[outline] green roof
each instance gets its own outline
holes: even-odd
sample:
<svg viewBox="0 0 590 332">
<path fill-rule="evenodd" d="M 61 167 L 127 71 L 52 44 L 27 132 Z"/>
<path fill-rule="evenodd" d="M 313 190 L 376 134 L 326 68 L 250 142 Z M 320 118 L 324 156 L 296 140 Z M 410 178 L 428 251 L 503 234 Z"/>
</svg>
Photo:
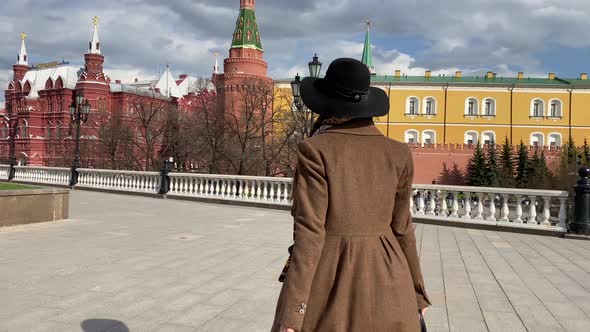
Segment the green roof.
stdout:
<svg viewBox="0 0 590 332">
<path fill-rule="evenodd" d="M 428 78 L 424 76 L 400 76 L 378 75 L 372 77 L 371 80 L 373 84 L 416 84 L 427 85 L 431 84 L 438 85 L 444 85 L 448 84 L 453 85 L 485 85 L 489 86 L 500 85 L 517 85 L 566 86 L 571 85 L 571 80 L 559 78 L 552 79 L 546 78 L 525 78 L 519 79 L 515 77 L 500 77 L 488 78 L 485 76 L 465 76 L 460 78 L 453 76 L 432 76 Z M 590 87 L 590 82 L 586 84 Z"/>
<path fill-rule="evenodd" d="M 453 76 L 432 76 L 428 78 L 424 76 L 403 76 L 398 77 L 391 75 L 373 75 L 370 82 L 374 85 L 382 85 L 386 84 L 399 85 L 422 85 L 426 86 L 430 85 L 471 86 L 497 87 L 516 86 L 520 86 L 564 88 L 572 87 L 570 88 L 590 89 L 590 80 L 582 80 L 578 78 L 561 78 L 557 77 L 554 79 L 534 77 L 518 79 L 517 77 L 502 77 L 488 78 L 485 76 L 464 76 L 460 78 Z M 289 82 L 293 79 L 279 79 L 276 81 L 285 82 Z"/>
<path fill-rule="evenodd" d="M 261 39 L 254 10 L 249 8 L 242 8 L 237 19 L 235 30 L 233 35 L 233 39 L 231 48 L 251 48 L 263 51 Z"/>
<path fill-rule="evenodd" d="M 364 47 L 361 61 L 369 68 L 373 68 L 372 61 L 372 55 L 371 44 L 370 33 L 370 29 L 368 28 L 366 32 Z"/>
</svg>

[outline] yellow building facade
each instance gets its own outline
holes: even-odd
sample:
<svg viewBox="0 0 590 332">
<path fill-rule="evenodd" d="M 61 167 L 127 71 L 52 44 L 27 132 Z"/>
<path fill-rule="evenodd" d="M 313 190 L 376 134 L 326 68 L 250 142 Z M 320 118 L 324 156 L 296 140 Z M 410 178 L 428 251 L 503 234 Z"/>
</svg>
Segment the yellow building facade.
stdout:
<svg viewBox="0 0 590 332">
<path fill-rule="evenodd" d="M 590 139 L 590 82 L 586 74 L 581 74 L 579 78 L 573 79 L 560 78 L 551 73 L 545 78 L 530 78 L 521 73 L 516 77 L 499 77 L 491 71 L 480 77 L 464 77 L 460 71 L 451 76 L 432 76 L 428 70 L 423 76 L 406 76 L 397 71 L 393 75 L 385 76 L 372 75 L 372 85 L 381 88 L 387 93 L 390 103 L 390 112 L 385 116 L 374 119 L 377 127 L 388 137 L 412 144 L 424 145 L 455 144 L 484 144 L 493 141 L 499 144 L 503 143 L 506 137 L 516 146 L 521 141 L 526 145 L 535 145 L 547 147 L 558 147 L 566 143 L 571 136 L 576 145 L 581 145 L 585 139 Z M 277 81 L 280 90 L 290 90 L 289 81 Z"/>
<path fill-rule="evenodd" d="M 590 116 L 588 112 L 590 105 L 590 84 L 585 73 L 576 79 L 561 79 L 550 73 L 547 78 L 526 78 L 522 72 L 515 78 L 499 77 L 491 72 L 481 77 L 464 77 L 460 71 L 453 76 L 433 76 L 427 71 L 424 76 L 406 76 L 397 71 L 393 76 L 373 76 L 372 84 L 383 89 L 388 94 L 390 101 L 390 110 L 389 115 L 375 119 L 376 125 L 387 136 L 397 140 L 415 144 L 482 144 L 494 141 L 501 144 L 506 137 L 514 144 L 535 145 L 549 147 L 559 147 L 571 137 L 578 146 L 590 137 Z"/>
</svg>

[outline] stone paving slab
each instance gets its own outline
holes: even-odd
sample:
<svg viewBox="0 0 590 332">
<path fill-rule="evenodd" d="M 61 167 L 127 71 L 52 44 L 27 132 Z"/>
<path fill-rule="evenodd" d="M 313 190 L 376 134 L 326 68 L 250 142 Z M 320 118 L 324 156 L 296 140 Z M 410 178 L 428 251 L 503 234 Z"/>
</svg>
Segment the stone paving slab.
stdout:
<svg viewBox="0 0 590 332">
<path fill-rule="evenodd" d="M 281 285 L 276 280 L 286 258 L 292 235 L 292 223 L 289 212 L 80 191 L 71 194 L 71 220 L 53 223 L 0 228 L 0 332 L 43 331 L 125 332 L 134 331 L 268 331 L 272 322 L 276 301 Z M 590 241 L 416 224 L 417 243 L 427 288 L 434 304 L 425 317 L 430 331 L 590 331 Z"/>
</svg>

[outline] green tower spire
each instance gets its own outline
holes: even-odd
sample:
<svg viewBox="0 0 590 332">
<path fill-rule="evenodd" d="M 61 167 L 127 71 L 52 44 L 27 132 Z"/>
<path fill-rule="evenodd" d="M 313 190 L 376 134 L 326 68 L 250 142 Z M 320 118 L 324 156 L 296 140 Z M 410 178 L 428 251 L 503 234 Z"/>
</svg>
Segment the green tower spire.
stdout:
<svg viewBox="0 0 590 332">
<path fill-rule="evenodd" d="M 375 68 L 373 67 L 372 58 L 371 42 L 370 35 L 371 21 L 367 19 L 366 23 L 367 25 L 367 29 L 366 33 L 364 46 L 362 58 L 362 62 L 368 67 L 372 75 L 376 74 Z"/>
<path fill-rule="evenodd" d="M 247 48 L 256 49 L 260 51 L 263 51 L 261 40 L 254 9 L 253 0 L 249 3 L 242 1 L 239 15 L 237 19 L 235 30 L 233 35 L 233 39 L 231 48 Z"/>
</svg>

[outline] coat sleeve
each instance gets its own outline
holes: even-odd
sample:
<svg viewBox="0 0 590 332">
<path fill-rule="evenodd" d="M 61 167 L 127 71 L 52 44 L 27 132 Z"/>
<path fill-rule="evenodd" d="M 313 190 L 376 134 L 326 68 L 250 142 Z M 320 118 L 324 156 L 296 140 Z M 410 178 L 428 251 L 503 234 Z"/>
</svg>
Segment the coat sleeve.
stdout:
<svg viewBox="0 0 590 332">
<path fill-rule="evenodd" d="M 328 203 L 328 190 L 324 166 L 323 162 L 318 152 L 313 149 L 307 142 L 303 141 L 298 145 L 298 154 L 296 186 L 294 193 L 294 199 L 297 203 L 296 209 L 293 209 L 295 229 L 295 236 L 294 247 L 289 268 L 283 286 L 283 298 L 278 309 L 277 319 L 280 324 L 295 330 L 301 330 L 308 301 L 311 286 L 324 244 L 325 236 L 324 226 Z"/>
<path fill-rule="evenodd" d="M 417 253 L 416 242 L 410 209 L 410 201 L 412 198 L 412 185 L 414 170 L 411 152 L 408 150 L 406 159 L 408 160 L 403 168 L 398 182 L 398 186 L 395 198 L 395 202 L 391 226 L 396 238 L 399 243 L 408 263 L 415 290 L 418 307 L 420 309 L 430 306 L 431 302 L 426 293 L 418 255 Z"/>
</svg>

